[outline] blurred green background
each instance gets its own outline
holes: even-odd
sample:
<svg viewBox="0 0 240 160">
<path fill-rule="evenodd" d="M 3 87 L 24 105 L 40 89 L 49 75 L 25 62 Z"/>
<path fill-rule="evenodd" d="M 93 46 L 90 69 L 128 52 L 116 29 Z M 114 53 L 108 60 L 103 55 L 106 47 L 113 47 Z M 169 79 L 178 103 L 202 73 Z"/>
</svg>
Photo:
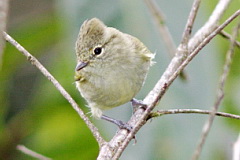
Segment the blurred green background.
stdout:
<svg viewBox="0 0 240 160">
<path fill-rule="evenodd" d="M 60 0 L 56 1 L 50 0 L 10 0 L 9 13 L 7 26 L 8 33 L 37 58 L 53 75 L 78 103 L 85 112 L 89 111 L 74 84 L 74 70 L 76 63 L 74 48 L 80 25 L 87 19 L 97 17 L 108 25 L 135 36 L 145 43 L 152 52 L 156 52 L 156 64 L 152 67 L 145 84 L 143 88 L 136 98 L 141 99 L 151 90 L 167 66 L 170 61 L 167 51 L 157 30 L 157 26 L 144 2 L 137 0 L 117 0 L 113 1 L 107 0 Z M 39 153 L 55 159 L 71 160 L 80 159 L 96 159 L 98 152 L 98 146 L 86 125 L 50 82 L 17 51 L 14 47 L 7 43 L 5 49 L 0 79 L 0 159 L 9 160 L 34 159 L 16 150 L 16 144 L 22 144 Z M 137 145 L 130 144 L 120 159 L 130 159 L 149 160 L 153 159 L 180 160 L 190 159 L 197 143 L 204 123 L 207 118 L 206 115 L 170 115 L 157 118 L 143 127 L 137 135 Z M 156 109 L 188 108 L 209 109 L 214 103 L 218 81 L 221 72 L 229 42 L 218 35 L 191 63 L 186 70 L 188 74 L 188 81 L 184 82 L 178 79 L 172 85 Z M 231 159 L 232 145 L 239 133 L 240 121 L 217 117 L 209 135 L 202 154 L 201 159 L 208 160 L 216 159 L 220 160 Z M 172 1 L 157 0 L 157 3 L 164 13 L 169 29 L 173 36 L 175 43 L 179 43 L 192 3 L 190 0 Z M 240 115 L 240 69 L 239 62 L 240 58 L 239 49 L 236 50 L 231 72 L 227 82 L 225 98 L 219 110 Z M 200 9 L 193 32 L 197 30 L 207 19 L 218 0 L 207 1 L 203 0 Z M 129 103 L 120 107 L 104 112 L 109 116 L 126 121 L 133 114 Z M 110 140 L 117 130 L 116 126 L 104 121 L 91 119 L 106 139 Z M 239 0 L 233 0 L 223 19 L 225 19 L 240 7 Z M 226 30 L 231 33 L 231 29 L 236 22 L 235 20 Z"/>
</svg>

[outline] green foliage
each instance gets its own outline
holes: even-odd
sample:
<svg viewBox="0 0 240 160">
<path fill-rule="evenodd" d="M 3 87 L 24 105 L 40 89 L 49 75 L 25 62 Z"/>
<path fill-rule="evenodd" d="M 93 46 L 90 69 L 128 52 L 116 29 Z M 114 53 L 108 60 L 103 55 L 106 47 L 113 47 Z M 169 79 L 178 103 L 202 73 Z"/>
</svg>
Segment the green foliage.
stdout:
<svg viewBox="0 0 240 160">
<path fill-rule="evenodd" d="M 3 67 L 1 71 L 0 81 L 1 85 L 0 96 L 1 103 L 0 114 L 0 159 L 33 159 L 16 150 L 16 145 L 22 144 L 38 152 L 55 159 L 95 159 L 98 151 L 98 146 L 95 140 L 89 130 L 70 105 L 47 79 L 42 76 L 40 72 L 27 62 L 26 58 L 8 43 L 4 52 L 3 63 Z M 56 15 L 50 14 L 44 14 L 34 19 L 28 19 L 23 23 L 17 27 L 12 27 L 8 33 L 32 54 L 40 60 L 44 65 L 60 82 L 70 92 L 74 92 L 73 96 L 81 97 L 75 89 L 73 76 L 74 72 L 74 61 L 68 59 L 74 56 L 74 52 L 70 53 L 68 47 L 64 48 L 62 45 L 63 33 L 62 23 Z"/>
</svg>

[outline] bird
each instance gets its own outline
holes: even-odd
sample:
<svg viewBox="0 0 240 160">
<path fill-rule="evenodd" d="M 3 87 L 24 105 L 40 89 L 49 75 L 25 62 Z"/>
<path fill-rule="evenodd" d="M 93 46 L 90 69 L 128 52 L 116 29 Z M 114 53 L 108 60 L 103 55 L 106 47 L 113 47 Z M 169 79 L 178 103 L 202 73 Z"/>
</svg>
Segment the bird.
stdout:
<svg viewBox="0 0 240 160">
<path fill-rule="evenodd" d="M 88 106 L 90 109 L 93 117 L 106 120 L 118 125 L 119 128 L 124 128 L 129 130 L 130 127 L 122 121 L 111 118 L 103 114 L 103 111 L 109 109 L 122 105 L 130 101 L 138 103 L 138 101 L 134 98 L 138 92 L 139 92 L 143 85 L 150 67 L 153 63 L 154 54 L 150 52 L 146 46 L 137 38 L 128 34 L 122 32 L 112 27 L 107 27 L 102 21 L 97 18 L 92 18 L 92 19 L 84 21 L 80 28 L 75 47 L 77 63 L 75 70 L 75 79 L 76 87 L 79 91 L 81 95 L 87 102 Z"/>
</svg>

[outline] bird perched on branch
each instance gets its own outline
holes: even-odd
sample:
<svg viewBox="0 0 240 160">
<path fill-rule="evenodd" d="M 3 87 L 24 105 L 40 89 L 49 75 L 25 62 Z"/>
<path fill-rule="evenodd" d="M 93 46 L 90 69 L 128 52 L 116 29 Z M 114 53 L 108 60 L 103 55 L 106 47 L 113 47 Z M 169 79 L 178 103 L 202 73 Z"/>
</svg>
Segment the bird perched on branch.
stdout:
<svg viewBox="0 0 240 160">
<path fill-rule="evenodd" d="M 76 43 L 76 47 L 77 65 L 75 71 L 75 75 L 76 85 L 82 96 L 87 102 L 93 116 L 107 120 L 116 124 L 121 128 L 130 128 L 121 121 L 113 119 L 104 115 L 103 114 L 103 110 L 110 109 L 121 105 L 131 101 L 141 88 L 145 80 L 148 71 L 154 57 L 154 54 L 151 53 L 140 40 L 130 35 L 123 33 L 116 29 L 111 27 L 108 27 L 97 18 L 92 18 L 94 19 L 87 20 L 82 24 Z"/>
</svg>

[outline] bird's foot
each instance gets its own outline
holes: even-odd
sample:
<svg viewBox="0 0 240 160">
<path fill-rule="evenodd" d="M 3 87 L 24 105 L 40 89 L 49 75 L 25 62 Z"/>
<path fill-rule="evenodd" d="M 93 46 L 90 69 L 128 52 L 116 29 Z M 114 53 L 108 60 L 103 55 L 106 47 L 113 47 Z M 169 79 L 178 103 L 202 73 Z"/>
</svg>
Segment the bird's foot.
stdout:
<svg viewBox="0 0 240 160">
<path fill-rule="evenodd" d="M 119 129 L 125 129 L 130 132 L 132 130 L 132 126 L 131 126 L 128 124 L 120 120 L 117 120 L 107 116 L 103 115 L 102 114 L 101 119 L 103 119 L 112 123 L 113 123 L 119 127 Z"/>
</svg>

